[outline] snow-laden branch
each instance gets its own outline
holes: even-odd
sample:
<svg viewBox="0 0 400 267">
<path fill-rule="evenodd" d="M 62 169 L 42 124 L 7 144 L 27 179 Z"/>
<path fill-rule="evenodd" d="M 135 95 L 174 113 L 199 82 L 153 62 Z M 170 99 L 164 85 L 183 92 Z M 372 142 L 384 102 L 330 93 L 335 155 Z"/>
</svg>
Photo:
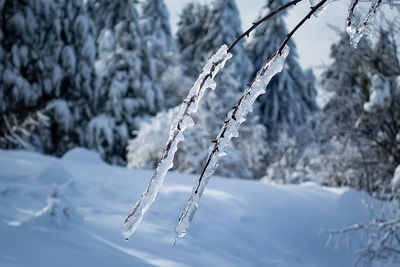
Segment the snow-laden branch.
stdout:
<svg viewBox="0 0 400 267">
<path fill-rule="evenodd" d="M 286 46 L 281 52 L 281 54 L 277 54 L 271 59 L 265 65 L 258 73 L 255 79 L 245 91 L 238 103 L 229 114 L 221 130 L 216 139 L 207 159 L 201 175 L 193 189 L 192 194 L 182 214 L 176 227 L 176 232 L 177 238 L 182 238 L 186 233 L 190 223 L 197 209 L 200 198 L 211 176 L 215 171 L 218 166 L 219 160 L 222 156 L 226 155 L 226 149 L 230 143 L 232 138 L 239 135 L 238 131 L 240 126 L 246 119 L 248 112 L 252 110 L 253 103 L 254 103 L 258 96 L 265 93 L 267 85 L 273 76 L 280 72 L 283 68 L 284 62 L 289 52 L 289 47 Z"/>
<path fill-rule="evenodd" d="M 174 155 L 177 149 L 178 143 L 184 139 L 183 133 L 185 129 L 194 125 L 191 114 L 196 112 L 200 101 L 204 94 L 207 88 L 215 89 L 216 85 L 215 81 L 213 79 L 218 72 L 223 67 L 225 63 L 232 55 L 227 51 L 228 47 L 224 44 L 215 55 L 213 55 L 203 69 L 203 71 L 195 82 L 188 95 L 181 105 L 177 116 L 170 128 L 169 138 L 167 142 L 161 159 L 147 187 L 130 212 L 122 226 L 122 233 L 126 240 L 132 235 L 143 218 L 144 215 L 154 201 L 163 182 L 166 174 L 169 169 L 172 168 Z"/>
</svg>

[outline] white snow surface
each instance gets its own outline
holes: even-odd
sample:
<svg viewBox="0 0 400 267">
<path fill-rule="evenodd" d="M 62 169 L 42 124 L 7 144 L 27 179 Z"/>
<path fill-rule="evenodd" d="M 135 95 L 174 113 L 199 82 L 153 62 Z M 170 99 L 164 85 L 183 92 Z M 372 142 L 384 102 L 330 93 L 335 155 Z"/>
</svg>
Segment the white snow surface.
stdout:
<svg viewBox="0 0 400 267">
<path fill-rule="evenodd" d="M 365 194 L 346 188 L 329 189 L 312 183 L 297 185 L 268 185 L 254 181 L 213 177 L 204 193 L 202 203 L 187 235 L 173 248 L 175 224 L 185 204 L 197 176 L 169 173 L 156 201 L 129 242 L 125 242 L 120 233 L 120 223 L 125 217 L 133 200 L 137 199 L 147 184 L 152 171 L 127 169 L 108 165 L 102 162 L 97 154 L 77 147 L 60 159 L 25 151 L 0 150 L 0 266 L 189 266 L 344 266 L 352 266 L 355 258 L 347 242 L 339 243 L 337 248 L 326 246 L 327 235 L 323 230 L 338 228 L 356 222 L 362 223 L 368 220 L 369 212 L 362 202 L 370 203 L 372 199 Z M 358 240 L 352 240 L 352 244 L 357 244 Z"/>
</svg>

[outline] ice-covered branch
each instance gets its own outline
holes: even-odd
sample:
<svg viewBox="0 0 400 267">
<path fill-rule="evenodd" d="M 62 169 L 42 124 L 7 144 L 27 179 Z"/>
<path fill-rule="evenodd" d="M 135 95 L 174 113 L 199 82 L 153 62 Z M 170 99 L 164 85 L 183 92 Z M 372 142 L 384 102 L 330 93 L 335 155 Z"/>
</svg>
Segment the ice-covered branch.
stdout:
<svg viewBox="0 0 400 267">
<path fill-rule="evenodd" d="M 370 24 L 375 17 L 379 9 L 383 4 L 387 4 L 390 6 L 400 5 L 400 1 L 396 0 L 351 0 L 349 7 L 348 16 L 346 20 L 346 30 L 350 37 L 350 42 L 353 47 L 356 48 L 361 38 L 365 35 L 370 35 L 371 31 Z M 367 13 L 363 19 L 357 18 L 356 19 L 355 12 L 359 4 L 359 2 L 371 2 L 370 7 Z M 356 25 L 356 20 L 361 21 Z"/>
<path fill-rule="evenodd" d="M 192 127 L 194 123 L 191 117 L 191 114 L 196 112 L 199 103 L 207 88 L 215 89 L 216 85 L 213 79 L 218 72 L 223 67 L 225 63 L 232 55 L 228 51 L 228 47 L 224 44 L 215 55 L 213 55 L 203 69 L 203 71 L 195 82 L 188 95 L 181 105 L 178 115 L 171 126 L 168 140 L 165 147 L 164 152 L 154 173 L 146 189 L 139 198 L 124 222 L 122 226 L 122 233 L 126 240 L 133 234 L 148 209 L 154 201 L 163 182 L 167 172 L 173 165 L 173 160 L 175 152 L 176 152 L 178 143 L 184 139 L 183 134 L 184 130 L 189 127 Z"/>
<path fill-rule="evenodd" d="M 374 1 L 372 2 L 368 12 L 360 24 L 354 27 L 353 24 L 354 14 L 355 8 L 356 8 L 358 4 L 358 0 L 353 0 L 350 5 L 348 18 L 347 19 L 347 25 L 346 29 L 350 37 L 350 43 L 356 48 L 358 43 L 362 37 L 362 36 L 366 34 L 368 35 L 370 32 L 369 24 L 373 19 L 379 8 L 381 6 L 382 0 Z"/>
<path fill-rule="evenodd" d="M 288 42 L 293 35 L 312 15 L 323 7 L 329 0 L 322 0 L 312 7 L 305 17 L 294 27 L 292 31 L 288 33 L 281 45 L 267 63 L 258 73 L 255 79 L 249 85 L 240 99 L 239 102 L 228 115 L 228 117 L 216 139 L 211 149 L 201 174 L 196 184 L 193 189 L 192 194 L 180 218 L 176 227 L 176 232 L 177 238 L 182 238 L 186 233 L 190 223 L 197 209 L 199 201 L 211 175 L 213 174 L 218 166 L 219 158 L 225 155 L 225 151 L 232 137 L 237 137 L 240 125 L 246 118 L 247 114 L 252 108 L 253 103 L 259 95 L 265 93 L 265 89 L 271 78 L 283 68 L 284 61 L 289 53 Z"/>
<path fill-rule="evenodd" d="M 169 138 L 165 147 L 163 155 L 147 187 L 130 212 L 122 226 L 122 233 L 127 240 L 133 233 L 141 221 L 145 213 L 154 201 L 157 195 L 159 188 L 162 184 L 167 171 L 172 167 L 174 155 L 177 149 L 178 143 L 183 140 L 183 131 L 188 127 L 192 126 L 193 122 L 190 116 L 191 113 L 196 111 L 199 102 L 207 88 L 215 89 L 215 83 L 213 80 L 219 69 L 223 67 L 226 61 L 232 56 L 230 52 L 240 40 L 249 35 L 257 26 L 266 21 L 285 9 L 303 0 L 294 0 L 271 12 L 253 24 L 249 29 L 239 36 L 233 42 L 229 47 L 225 45 L 214 55 L 203 69 L 203 73 L 199 77 L 190 91 L 188 96 L 181 105 L 179 113 L 173 124 L 171 125 Z"/>
<path fill-rule="evenodd" d="M 199 77 L 190 91 L 188 96 L 181 105 L 180 110 L 170 129 L 170 134 L 162 157 L 147 187 L 132 209 L 122 226 L 122 232 L 126 240 L 134 232 L 146 212 L 155 199 L 166 174 L 171 167 L 178 143 L 183 139 L 183 131 L 194 124 L 189 114 L 196 112 L 198 104 L 207 88 L 215 89 L 216 84 L 213 79 L 219 70 L 231 56 L 230 52 L 240 40 L 247 36 L 259 25 L 289 7 L 294 5 L 303 0 L 293 0 L 273 11 L 255 23 L 235 40 L 229 47 L 225 45 L 214 55 L 203 69 L 203 73 Z M 311 16 L 321 13 L 329 3 L 335 0 L 322 0 L 316 4 L 312 4 L 311 9 L 303 19 L 289 32 L 279 48 L 264 67 L 257 75 L 256 79 L 251 82 L 239 102 L 228 115 L 228 118 L 215 141 L 198 182 L 194 188 L 193 193 L 179 221 L 176 231 L 178 237 L 184 236 L 195 212 L 200 198 L 209 178 L 217 167 L 219 158 L 225 154 L 225 149 L 231 138 L 238 136 L 238 128 L 245 118 L 257 96 L 263 93 L 269 81 L 282 67 L 289 50 L 287 43 L 293 35 Z M 360 1 L 372 2 L 371 7 L 361 27 L 366 27 L 382 3 L 389 4 L 398 4 L 399 0 L 354 0 L 351 4 L 347 21 L 348 28 L 352 29 L 354 11 Z M 362 28 L 356 28 L 356 34 L 364 34 L 366 30 Z"/>
<path fill-rule="evenodd" d="M 238 103 L 228 115 L 227 119 L 224 124 L 214 143 L 214 145 L 211 149 L 204 168 L 195 186 L 194 186 L 192 194 L 179 220 L 176 230 L 177 238 L 182 238 L 186 233 L 190 223 L 197 209 L 200 198 L 207 184 L 210 177 L 218 167 L 219 159 L 226 154 L 226 149 L 230 143 L 232 138 L 238 136 L 238 130 L 240 126 L 246 119 L 248 112 L 251 111 L 254 102 L 258 96 L 265 93 L 267 85 L 273 76 L 282 70 L 285 60 L 289 52 L 289 48 L 286 46 L 281 52 L 281 54 L 277 54 L 271 59 L 265 65 L 258 73 L 255 79 L 245 91 Z"/>
</svg>

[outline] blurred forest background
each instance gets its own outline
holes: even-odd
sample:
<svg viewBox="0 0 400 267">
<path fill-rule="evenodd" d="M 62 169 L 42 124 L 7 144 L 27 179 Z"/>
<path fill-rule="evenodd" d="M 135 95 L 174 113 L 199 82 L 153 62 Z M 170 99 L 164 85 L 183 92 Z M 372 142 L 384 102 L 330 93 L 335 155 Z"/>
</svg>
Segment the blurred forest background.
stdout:
<svg viewBox="0 0 400 267">
<path fill-rule="evenodd" d="M 208 4 L 188 2 L 181 11 L 176 34 L 172 34 L 167 7 L 162 0 L 123 0 L 119 1 L 97 0 L 0 0 L 0 147 L 4 149 L 25 149 L 60 156 L 78 145 L 97 151 L 107 163 L 138 168 L 154 168 L 162 153 L 168 134 L 169 127 L 178 110 L 178 106 L 186 95 L 207 59 L 223 44 L 229 44 L 243 31 L 235 0 L 215 0 Z M 301 69 L 294 41 L 288 42 L 291 50 L 283 71 L 272 80 L 268 87 L 268 93 L 259 99 L 230 149 L 228 156 L 223 158 L 216 173 L 223 176 L 256 179 L 274 183 L 296 183 L 311 181 L 330 186 L 350 186 L 371 194 L 391 191 L 400 183 L 400 179 L 392 179 L 396 168 L 400 163 L 400 84 L 399 43 L 400 15 L 389 22 L 382 19 L 373 25 L 374 38 L 361 40 L 356 50 L 350 45 L 347 34 L 339 31 L 340 40 L 331 47 L 332 64 L 326 67 L 320 77 L 315 77 L 311 69 Z M 237 45 L 233 51 L 234 56 L 217 77 L 217 89 L 206 96 L 195 118 L 196 126 L 185 132 L 185 141 L 180 144 L 174 163 L 174 170 L 186 173 L 200 173 L 208 153 L 208 149 L 223 123 L 227 113 L 237 101 L 247 84 L 284 39 L 287 32 L 283 13 L 257 28 L 251 38 Z M 266 0 L 260 16 L 286 3 L 285 0 Z M 316 85 L 329 97 L 327 103 L 318 107 Z"/>
</svg>

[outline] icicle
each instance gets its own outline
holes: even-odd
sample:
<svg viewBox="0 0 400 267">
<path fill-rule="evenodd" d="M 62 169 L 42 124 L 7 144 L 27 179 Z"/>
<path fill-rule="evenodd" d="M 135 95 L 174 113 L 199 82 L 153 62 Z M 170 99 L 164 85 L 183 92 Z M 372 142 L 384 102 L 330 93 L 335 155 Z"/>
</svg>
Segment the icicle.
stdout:
<svg viewBox="0 0 400 267">
<path fill-rule="evenodd" d="M 371 34 L 370 22 L 374 19 L 378 11 L 382 4 L 387 4 L 392 8 L 400 5 L 400 1 L 398 0 L 352 0 L 350 3 L 348 17 L 346 21 L 346 30 L 350 38 L 350 42 L 353 47 L 357 48 L 358 43 L 364 35 L 370 36 Z M 359 3 L 360 2 L 371 2 L 371 4 L 368 12 L 362 20 L 360 16 L 355 16 L 355 11 Z"/>
<path fill-rule="evenodd" d="M 350 38 L 350 44 L 355 48 L 357 48 L 358 43 L 363 36 L 365 35 L 369 36 L 371 33 L 370 23 L 374 18 L 378 10 L 382 3 L 382 0 L 374 1 L 372 2 L 368 12 L 361 22 L 361 19 L 356 17 L 354 13 L 359 1 L 357 0 L 351 0 L 349 8 L 349 13 L 348 17 L 346 21 L 346 30 Z M 356 24 L 353 20 L 360 21 L 357 26 L 353 25 Z"/>
<path fill-rule="evenodd" d="M 197 209 L 200 198 L 208 182 L 210 177 L 218 167 L 219 159 L 226 154 L 226 149 L 230 143 L 231 139 L 238 136 L 238 130 L 242 122 L 244 122 L 248 113 L 258 96 L 265 93 L 267 85 L 273 76 L 282 70 L 286 58 L 289 52 L 289 47 L 285 46 L 282 51 L 281 55 L 277 54 L 270 60 L 266 64 L 258 73 L 254 81 L 245 91 L 238 103 L 228 115 L 227 119 L 216 139 L 215 145 L 211 149 L 202 173 L 198 181 L 194 187 L 191 195 L 175 229 L 176 233 L 176 239 L 184 237 Z"/>
<path fill-rule="evenodd" d="M 358 43 L 364 35 L 369 35 L 371 34 L 371 30 L 369 26 L 369 22 L 375 17 L 375 14 L 379 7 L 381 2 L 380 1 L 372 3 L 367 14 L 361 23 L 360 23 L 356 26 L 353 25 L 354 15 L 354 10 L 357 5 L 358 0 L 357 2 L 353 0 L 350 4 L 349 12 L 349 16 L 347 19 L 347 25 L 346 30 L 350 37 L 350 44 L 355 48 L 357 48 Z"/>
<path fill-rule="evenodd" d="M 313 13 L 314 16 L 317 17 L 320 15 L 326 10 L 327 6 L 334 2 L 338 1 L 340 0 L 327 0 L 324 4 Z M 309 0 L 311 7 L 313 7 L 319 3 L 321 1 Z"/>
<path fill-rule="evenodd" d="M 169 137 L 162 157 L 147 187 L 132 209 L 122 226 L 122 233 L 126 240 L 132 235 L 143 218 L 144 215 L 154 201 L 163 182 L 167 172 L 173 165 L 173 160 L 175 152 L 176 152 L 178 143 L 184 139 L 183 135 L 183 131 L 194 124 L 190 114 L 196 112 L 199 102 L 203 96 L 207 88 L 215 89 L 216 85 L 213 79 L 218 72 L 223 67 L 225 63 L 232 55 L 227 52 L 228 47 L 224 44 L 215 55 L 213 55 L 203 69 L 203 71 L 195 82 L 188 95 L 181 105 L 177 116 L 172 125 L 171 125 Z"/>
</svg>

